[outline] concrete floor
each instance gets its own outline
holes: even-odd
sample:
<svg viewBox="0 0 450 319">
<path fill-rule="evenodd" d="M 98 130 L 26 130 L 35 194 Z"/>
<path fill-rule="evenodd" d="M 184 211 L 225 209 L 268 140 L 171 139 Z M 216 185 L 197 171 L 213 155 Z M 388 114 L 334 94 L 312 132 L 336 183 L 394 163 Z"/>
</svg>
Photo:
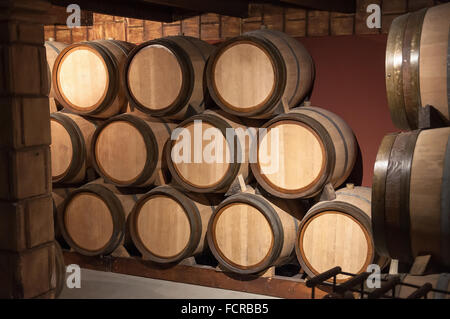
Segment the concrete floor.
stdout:
<svg viewBox="0 0 450 319">
<path fill-rule="evenodd" d="M 222 299 L 257 299 L 274 298 L 268 296 L 245 293 L 221 289 L 212 288 L 174 282 L 144 278 L 133 276 L 82 269 L 81 272 L 81 288 L 76 288 L 70 289 L 65 287 L 60 297 L 62 299 Z"/>
</svg>

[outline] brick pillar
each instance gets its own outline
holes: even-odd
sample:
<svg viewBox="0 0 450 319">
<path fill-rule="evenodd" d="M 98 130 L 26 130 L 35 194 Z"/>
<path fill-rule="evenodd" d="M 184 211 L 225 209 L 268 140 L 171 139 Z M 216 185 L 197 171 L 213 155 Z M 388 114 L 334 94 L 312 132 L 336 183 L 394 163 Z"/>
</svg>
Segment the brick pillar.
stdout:
<svg viewBox="0 0 450 319">
<path fill-rule="evenodd" d="M 50 6 L 46 1 L 28 0 L 0 0 L 0 298 L 53 298 L 55 291 L 55 254 L 51 192 L 50 155 L 49 149 L 50 135 L 47 72 L 44 43 L 43 24 L 47 18 L 46 14 Z"/>
</svg>

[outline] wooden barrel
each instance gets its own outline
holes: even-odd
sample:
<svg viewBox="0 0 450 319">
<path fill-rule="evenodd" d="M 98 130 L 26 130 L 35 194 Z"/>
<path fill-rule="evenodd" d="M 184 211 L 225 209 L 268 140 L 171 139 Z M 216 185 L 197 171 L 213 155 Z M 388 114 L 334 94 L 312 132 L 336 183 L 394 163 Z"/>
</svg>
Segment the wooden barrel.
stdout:
<svg viewBox="0 0 450 319">
<path fill-rule="evenodd" d="M 96 180 L 77 189 L 71 193 L 65 201 L 64 206 L 62 211 L 58 213 L 58 224 L 64 238 L 71 248 L 80 254 L 89 256 L 102 255 L 107 255 L 111 253 L 128 238 L 125 233 L 126 229 L 126 221 L 135 204 L 138 199 L 139 195 L 133 195 L 125 194 L 115 187 L 109 184 L 105 184 L 100 180 Z"/>
<path fill-rule="evenodd" d="M 92 137 L 96 128 L 95 123 L 80 116 L 74 114 L 59 112 L 50 114 L 51 139 L 52 138 L 51 150 L 52 178 L 53 183 L 60 183 L 64 184 L 81 182 L 86 179 L 87 171 L 92 168 L 91 147 Z"/>
<path fill-rule="evenodd" d="M 298 232 L 296 244 L 296 255 L 303 269 L 310 278 L 337 266 L 341 267 L 342 271 L 357 274 L 367 271 L 367 265 L 377 263 L 383 268 L 386 264 L 386 258 L 379 258 L 376 254 L 372 237 L 371 222 L 371 189 L 366 187 L 355 187 L 350 184 L 336 192 L 336 199 L 323 201 L 316 204 L 310 209 L 302 220 Z M 345 275 L 337 275 L 337 282 L 345 281 L 349 277 Z"/>
<path fill-rule="evenodd" d="M 142 255 L 144 259 L 163 264 L 177 262 L 200 253 L 205 249 L 205 237 L 208 223 L 214 208 L 206 196 L 190 194 L 186 195 L 170 186 L 159 186 L 144 195 L 137 203 L 129 220 L 131 239 Z"/>
<path fill-rule="evenodd" d="M 75 190 L 74 188 L 53 188 L 52 191 L 53 212 L 54 220 L 54 227 L 55 239 L 59 241 L 61 243 L 62 239 L 63 240 L 61 232 L 58 225 L 57 218 L 58 214 L 62 212 L 64 206 L 64 202 L 66 198 L 70 195 L 71 192 Z"/>
<path fill-rule="evenodd" d="M 443 273 L 439 274 L 436 274 L 420 276 L 406 275 L 401 282 L 405 283 L 420 286 L 424 285 L 426 283 L 430 283 L 434 289 L 445 291 L 450 291 L 450 273 Z M 416 288 L 403 285 L 400 285 L 396 290 L 396 296 L 400 298 L 406 298 L 418 289 Z M 426 295 L 428 299 L 450 299 L 450 294 L 446 294 L 438 292 L 430 292 Z"/>
<path fill-rule="evenodd" d="M 284 33 L 272 30 L 259 30 L 246 33 L 224 42 L 211 56 L 207 66 L 206 77 L 209 92 L 214 101 L 225 111 L 235 115 L 258 118 L 269 118 L 274 114 L 283 113 L 283 100 L 288 107 L 298 106 L 312 88 L 314 77 L 314 65 L 310 55 L 299 41 L 290 37 Z"/>
<path fill-rule="evenodd" d="M 166 149 L 166 155 L 168 167 L 175 182 L 188 191 L 202 193 L 225 193 L 236 180 L 238 175 L 242 174 L 243 178 L 248 181 L 249 175 L 249 156 L 250 142 L 241 133 L 242 139 L 236 137 L 235 133 L 246 132 L 248 128 L 238 119 L 219 111 L 207 110 L 201 114 L 189 118 L 181 123 L 174 131 L 169 145 Z"/>
<path fill-rule="evenodd" d="M 448 121 L 450 117 L 450 39 L 449 35 L 450 25 L 450 3 L 441 5 L 402 15 L 393 20 L 389 32 L 386 53 L 386 82 L 388 102 L 392 119 L 395 125 L 402 129 L 418 129 L 418 110 L 428 104 L 434 106 Z"/>
<path fill-rule="evenodd" d="M 412 262 L 416 256 L 431 254 L 436 262 L 450 267 L 450 128 L 443 128 L 392 134 L 385 136 L 378 151 L 374 170 L 372 204 L 372 221 L 374 238 L 377 250 L 380 255 L 386 256 L 406 262 Z"/>
<path fill-rule="evenodd" d="M 250 193 L 239 193 L 229 197 L 219 204 L 209 222 L 207 237 L 209 246 L 214 255 L 224 269 L 233 272 L 241 274 L 257 274 L 273 266 L 281 265 L 291 259 L 295 243 L 296 232 L 300 219 L 303 215 L 303 207 L 297 203 L 285 200 L 273 199 Z"/>
<path fill-rule="evenodd" d="M 126 42 L 113 40 L 99 40 L 97 41 L 83 42 L 71 45 L 64 49 L 58 56 L 55 62 L 53 70 L 53 86 L 57 99 L 64 107 L 69 109 L 75 113 L 100 118 L 107 118 L 124 111 L 127 105 L 127 100 L 124 88 L 121 79 L 121 74 L 127 55 L 135 45 Z"/>
<path fill-rule="evenodd" d="M 94 165 L 98 173 L 108 182 L 118 186 L 146 186 L 154 184 L 157 185 L 165 184 L 165 178 L 163 168 L 164 163 L 162 158 L 164 145 L 170 136 L 175 124 L 162 121 L 156 118 L 152 118 L 147 116 L 139 116 L 135 114 L 121 114 L 106 121 L 100 125 L 93 136 L 92 151 L 94 161 Z"/>
<path fill-rule="evenodd" d="M 61 42 L 53 41 L 55 39 L 51 38 L 45 42 L 46 55 L 47 65 L 47 72 L 48 86 L 50 90 L 49 93 L 49 100 L 50 108 L 51 112 L 56 112 L 61 107 L 58 101 L 54 99 L 56 98 L 54 91 L 52 81 L 52 72 L 55 61 L 60 52 L 69 45 Z"/>
<path fill-rule="evenodd" d="M 54 265 L 51 280 L 53 288 L 55 286 L 54 295 L 55 299 L 59 297 L 63 290 L 66 284 L 66 268 L 63 253 L 60 245 L 55 240 L 54 245 L 54 253 L 55 251 L 54 260 Z"/>
<path fill-rule="evenodd" d="M 199 113 L 205 109 L 205 89 L 203 83 L 203 75 L 206 62 L 215 47 L 197 38 L 182 36 L 172 36 L 146 42 L 141 44 L 131 51 L 128 57 L 124 72 L 126 92 L 131 103 L 141 111 L 153 116 L 184 120 L 187 114 Z"/>
<path fill-rule="evenodd" d="M 257 160 L 251 162 L 251 169 L 258 183 L 268 192 L 278 197 L 290 199 L 312 197 L 320 193 L 326 183 L 330 183 L 336 188 L 344 182 L 350 174 L 355 164 L 357 153 L 357 142 L 351 129 L 340 117 L 333 113 L 317 107 L 300 107 L 292 110 L 288 113 L 279 115 L 262 126 L 267 129 L 266 134 L 260 134 L 257 149 Z"/>
</svg>

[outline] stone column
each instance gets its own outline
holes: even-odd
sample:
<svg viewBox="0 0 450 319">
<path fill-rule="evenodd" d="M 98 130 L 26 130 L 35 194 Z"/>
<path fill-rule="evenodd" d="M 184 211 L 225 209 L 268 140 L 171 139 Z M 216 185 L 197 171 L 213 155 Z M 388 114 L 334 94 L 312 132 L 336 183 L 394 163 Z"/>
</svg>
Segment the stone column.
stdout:
<svg viewBox="0 0 450 319">
<path fill-rule="evenodd" d="M 49 146 L 51 141 L 50 136 L 47 71 L 44 43 L 43 24 L 48 18 L 46 14 L 51 5 L 47 1 L 27 0 L 0 0 L 0 298 L 54 298 L 56 285 L 55 272 L 55 254 L 51 189 L 50 154 Z"/>
</svg>

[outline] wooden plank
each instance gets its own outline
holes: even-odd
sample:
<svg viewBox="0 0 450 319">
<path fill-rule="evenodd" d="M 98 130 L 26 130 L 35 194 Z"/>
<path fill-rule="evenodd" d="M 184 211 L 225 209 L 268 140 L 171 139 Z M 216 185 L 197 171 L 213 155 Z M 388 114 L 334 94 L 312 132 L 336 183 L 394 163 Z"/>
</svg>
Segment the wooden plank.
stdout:
<svg viewBox="0 0 450 319">
<path fill-rule="evenodd" d="M 83 268 L 94 270 L 110 272 L 149 278 L 191 284 L 203 286 L 244 292 L 291 299 L 311 299 L 311 289 L 307 288 L 303 280 L 296 278 L 276 276 L 268 278 L 253 276 L 241 276 L 221 272 L 209 266 L 195 265 L 197 266 L 178 265 L 171 267 L 162 267 L 140 259 L 135 258 L 95 257 L 89 257 L 66 251 L 64 255 L 66 265 L 72 264 L 76 264 Z M 326 295 L 324 291 L 316 290 L 316 298 L 320 298 Z"/>
<path fill-rule="evenodd" d="M 78 254 L 74 252 L 65 251 L 63 252 L 64 256 L 65 264 L 68 265 L 74 264 L 78 265 L 83 268 L 94 270 L 107 272 L 111 272 L 112 266 L 111 268 L 112 261 L 112 257 L 89 257 Z"/>
<path fill-rule="evenodd" d="M 202 22 L 201 27 L 200 36 L 202 40 L 220 40 L 219 27 L 219 23 L 203 23 Z M 202 21 L 203 22 L 203 18 Z"/>
<path fill-rule="evenodd" d="M 98 13 L 94 13 L 94 24 L 96 24 L 104 22 L 113 22 L 114 20 L 114 16 L 103 14 Z"/>
<path fill-rule="evenodd" d="M 391 0 L 389 1 L 383 1 L 381 8 L 383 14 L 402 14 L 406 12 L 407 12 L 407 1 L 405 0 Z"/>
<path fill-rule="evenodd" d="M 306 10 L 302 9 L 294 8 L 286 8 L 285 11 L 285 18 L 287 21 L 292 20 L 297 20 L 306 19 Z"/>
<path fill-rule="evenodd" d="M 329 35 L 330 23 L 330 13 L 325 11 L 318 11 L 310 10 L 312 11 L 308 11 L 308 16 L 307 35 L 310 36 L 324 36 Z"/>
<path fill-rule="evenodd" d="M 288 20 L 290 21 L 286 21 L 285 30 L 285 32 L 289 35 L 293 37 L 305 37 L 306 35 L 306 20 Z"/>
<path fill-rule="evenodd" d="M 107 39 L 112 38 L 112 39 L 125 41 L 126 39 L 125 35 L 127 31 L 124 23 L 122 22 L 106 22 L 104 25 L 104 33 L 105 39 Z M 128 41 L 131 42 L 135 42 L 133 41 Z"/>
<path fill-rule="evenodd" d="M 143 27 L 128 27 L 127 30 L 127 41 L 132 43 L 139 44 L 143 42 L 143 38 L 144 32 Z"/>
<path fill-rule="evenodd" d="M 181 34 L 181 24 L 179 23 L 174 23 L 172 24 L 163 24 L 162 31 L 163 29 L 163 36 L 177 36 Z"/>
<path fill-rule="evenodd" d="M 149 21 L 144 21 L 144 33 L 143 40 L 145 41 L 152 40 L 157 38 L 162 37 L 162 24 L 161 22 Z"/>
<path fill-rule="evenodd" d="M 239 36 L 241 31 L 241 19 L 233 17 L 227 17 L 223 16 L 221 21 L 222 23 L 222 38 L 224 39 L 231 38 L 237 36 Z"/>
<path fill-rule="evenodd" d="M 280 31 L 284 31 L 284 8 L 278 6 L 268 5 L 264 5 L 264 12 L 263 21 L 264 25 L 266 25 L 268 29 L 271 29 Z"/>
<path fill-rule="evenodd" d="M 199 24 L 200 18 L 201 17 L 198 16 L 194 17 L 182 20 L 182 33 L 186 36 L 190 36 L 199 38 L 200 36 L 200 28 Z"/>
<path fill-rule="evenodd" d="M 331 35 L 351 35 L 353 34 L 354 26 L 354 18 L 353 16 L 350 16 L 346 17 L 332 17 L 331 20 L 330 31 Z"/>
<path fill-rule="evenodd" d="M 67 43 L 72 43 L 71 34 L 71 30 L 69 29 L 59 29 L 57 26 L 55 33 L 55 40 L 60 42 Z"/>
<path fill-rule="evenodd" d="M 82 27 L 78 28 L 73 28 L 72 31 L 72 39 L 73 43 L 85 41 L 87 41 L 88 35 L 88 31 L 87 27 Z"/>
</svg>

